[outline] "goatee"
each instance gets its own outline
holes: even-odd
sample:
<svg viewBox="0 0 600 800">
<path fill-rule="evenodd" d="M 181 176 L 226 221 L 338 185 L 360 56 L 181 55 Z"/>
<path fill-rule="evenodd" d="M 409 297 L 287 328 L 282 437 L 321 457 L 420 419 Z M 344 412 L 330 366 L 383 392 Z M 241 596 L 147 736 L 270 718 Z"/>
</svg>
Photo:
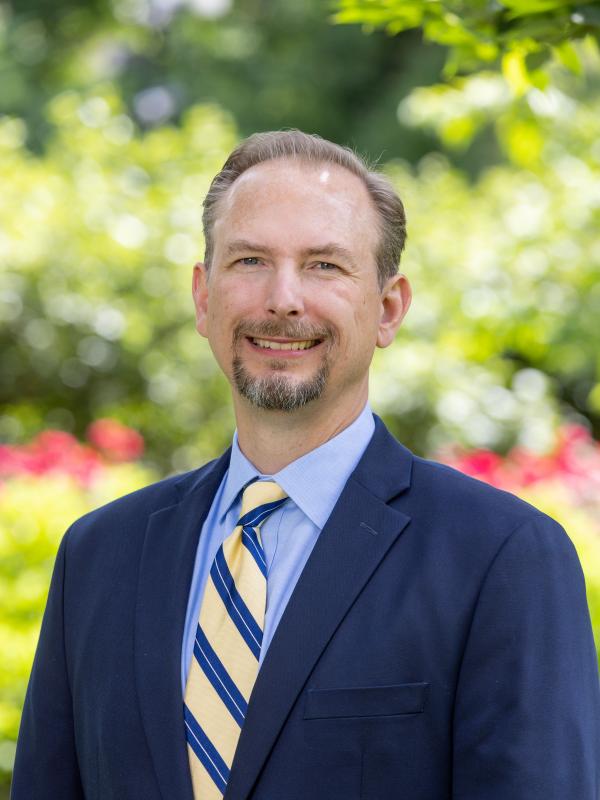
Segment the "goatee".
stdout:
<svg viewBox="0 0 600 800">
<path fill-rule="evenodd" d="M 289 324 L 283 329 L 279 323 L 271 322 L 239 325 L 234 331 L 232 373 L 234 384 L 240 394 L 256 407 L 261 409 L 291 412 L 301 408 L 320 397 L 325 387 L 330 370 L 327 347 L 318 370 L 311 377 L 298 381 L 287 375 L 275 374 L 288 367 L 288 362 L 274 358 L 268 365 L 275 373 L 264 377 L 255 377 L 246 369 L 239 354 L 239 344 L 245 338 L 285 338 L 308 341 L 308 340 L 333 341 L 334 332 L 327 328 L 309 328 L 305 325 Z"/>
</svg>

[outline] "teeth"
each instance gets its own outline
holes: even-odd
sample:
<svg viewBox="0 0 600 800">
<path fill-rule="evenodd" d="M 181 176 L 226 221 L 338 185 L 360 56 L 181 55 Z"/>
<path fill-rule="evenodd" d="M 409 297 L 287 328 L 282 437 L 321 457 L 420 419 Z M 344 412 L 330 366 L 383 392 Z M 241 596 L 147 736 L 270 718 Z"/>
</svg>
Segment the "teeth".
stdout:
<svg viewBox="0 0 600 800">
<path fill-rule="evenodd" d="M 316 344 L 316 340 L 309 340 L 296 342 L 284 343 L 275 342 L 270 340 L 264 339 L 252 338 L 253 343 L 263 348 L 275 350 L 302 350 L 310 348 Z"/>
</svg>

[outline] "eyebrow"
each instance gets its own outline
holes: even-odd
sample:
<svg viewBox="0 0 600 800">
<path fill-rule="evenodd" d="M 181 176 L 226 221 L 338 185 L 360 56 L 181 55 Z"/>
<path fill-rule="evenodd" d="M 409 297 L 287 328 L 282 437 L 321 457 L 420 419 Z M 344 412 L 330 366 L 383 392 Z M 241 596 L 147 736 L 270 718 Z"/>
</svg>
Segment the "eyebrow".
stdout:
<svg viewBox="0 0 600 800">
<path fill-rule="evenodd" d="M 228 243 L 225 249 L 226 256 L 230 256 L 241 251 L 248 251 L 266 253 L 271 253 L 271 250 L 268 248 L 244 239 L 236 239 Z"/>
<path fill-rule="evenodd" d="M 346 248 L 334 242 L 330 242 L 320 245 L 311 247 L 302 251 L 302 255 L 305 257 L 321 255 L 324 256 L 330 256 L 342 258 L 354 266 L 355 262 L 352 253 Z M 226 256 L 230 256 L 241 251 L 248 251 L 260 253 L 265 253 L 271 255 L 273 252 L 270 248 L 244 239 L 237 239 L 228 243 L 225 249 Z"/>
<path fill-rule="evenodd" d="M 315 256 L 320 255 L 338 257 L 354 265 L 355 263 L 352 253 L 344 247 L 338 244 L 331 242 L 315 247 L 309 248 L 302 253 L 306 256 Z"/>
</svg>

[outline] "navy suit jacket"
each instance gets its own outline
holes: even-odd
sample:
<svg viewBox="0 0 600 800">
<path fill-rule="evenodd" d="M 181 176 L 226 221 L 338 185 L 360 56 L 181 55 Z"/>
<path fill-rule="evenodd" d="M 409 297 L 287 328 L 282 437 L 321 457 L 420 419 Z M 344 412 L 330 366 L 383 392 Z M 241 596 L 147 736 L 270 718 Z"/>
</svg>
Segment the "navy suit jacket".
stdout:
<svg viewBox="0 0 600 800">
<path fill-rule="evenodd" d="M 598 671 L 580 566 L 572 544 L 558 524 L 523 502 L 445 467 L 413 456 L 377 421 L 375 434 L 322 532 L 286 608 L 256 681 L 232 769 L 225 800 L 584 800 L 599 798 L 600 710 Z M 12 800 L 193 800 L 183 725 L 180 659 L 185 612 L 199 532 L 230 458 L 228 454 L 192 473 L 162 481 L 90 513 L 72 526 L 60 546 L 23 714 L 12 789 Z"/>
</svg>

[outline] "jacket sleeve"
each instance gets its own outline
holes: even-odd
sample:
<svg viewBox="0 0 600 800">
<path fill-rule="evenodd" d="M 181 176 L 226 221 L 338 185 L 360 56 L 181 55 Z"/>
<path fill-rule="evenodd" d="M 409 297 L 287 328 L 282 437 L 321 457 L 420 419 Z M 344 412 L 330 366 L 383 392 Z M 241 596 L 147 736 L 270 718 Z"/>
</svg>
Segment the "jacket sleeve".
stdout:
<svg viewBox="0 0 600 800">
<path fill-rule="evenodd" d="M 574 547 L 560 525 L 540 513 L 512 533 L 495 557 L 482 584 L 463 657 L 456 698 L 453 738 L 453 800 L 598 800 L 600 796 L 600 692 L 597 661 L 586 600 L 584 579 Z"/>
<path fill-rule="evenodd" d="M 64 537 L 58 551 L 36 653 L 27 691 L 19 733 L 10 800 L 83 800 L 84 796 L 79 773 L 75 745 L 72 700 L 67 671 L 64 640 L 63 596 L 67 536 Z"/>
</svg>

